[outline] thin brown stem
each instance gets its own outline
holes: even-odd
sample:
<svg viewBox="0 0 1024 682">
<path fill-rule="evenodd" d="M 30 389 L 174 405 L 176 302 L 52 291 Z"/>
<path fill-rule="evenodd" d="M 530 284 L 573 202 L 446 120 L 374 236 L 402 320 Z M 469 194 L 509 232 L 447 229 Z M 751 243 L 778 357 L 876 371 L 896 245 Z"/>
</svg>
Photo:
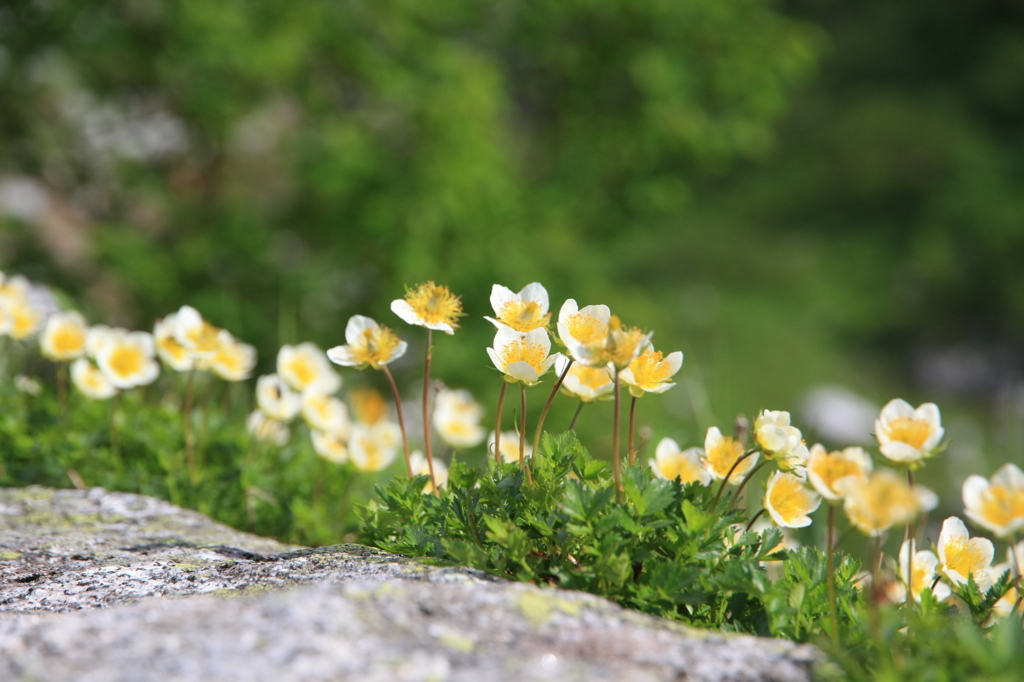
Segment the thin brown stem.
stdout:
<svg viewBox="0 0 1024 682">
<path fill-rule="evenodd" d="M 742 481 L 731 498 L 729 507 L 731 507 L 737 503 L 743 490 L 747 484 L 759 470 L 767 464 L 769 460 L 765 459 L 756 464 Z"/>
<path fill-rule="evenodd" d="M 635 421 L 635 414 L 637 402 L 637 398 L 632 395 L 629 416 L 628 439 L 629 446 L 628 457 L 630 466 L 635 464 L 636 451 L 634 447 Z"/>
<path fill-rule="evenodd" d="M 521 393 L 521 409 L 520 422 L 519 445 L 519 458 L 520 466 L 525 470 L 528 484 L 532 485 L 533 482 L 531 469 L 527 464 L 525 458 L 526 405 L 526 389 L 525 384 L 520 383 Z"/>
<path fill-rule="evenodd" d="M 533 453 L 539 452 L 539 447 L 543 426 L 552 403 L 555 397 L 570 369 L 574 360 L 570 358 L 566 366 L 559 377 L 556 381 L 539 417 L 537 426 L 535 432 L 533 444 Z"/>
<path fill-rule="evenodd" d="M 195 370 L 191 369 L 188 374 L 185 392 L 183 411 L 183 425 L 187 466 L 189 473 L 190 479 L 195 485 L 197 475 L 195 457 L 195 441 L 192 426 L 192 411 L 194 395 L 194 388 Z"/>
<path fill-rule="evenodd" d="M 579 405 L 577 409 L 569 426 L 568 430 L 574 431 L 584 406 L 586 403 L 580 399 Z"/>
<path fill-rule="evenodd" d="M 429 411 L 430 385 L 430 366 L 432 358 L 432 330 L 428 328 L 427 333 L 425 359 L 423 396 L 423 419 L 424 437 L 425 441 L 424 445 L 432 489 L 435 495 L 440 496 L 435 479 L 430 431 L 430 415 Z"/>
<path fill-rule="evenodd" d="M 411 463 L 411 458 L 410 449 L 401 398 L 395 381 L 389 369 L 386 365 L 382 365 L 381 368 L 388 380 L 392 390 L 403 441 L 404 451 L 408 474 L 411 479 L 414 475 Z"/>
<path fill-rule="evenodd" d="M 835 504 L 829 504 L 827 543 L 827 570 L 828 590 L 830 606 L 830 616 L 832 627 L 832 637 L 834 642 L 838 642 L 839 633 L 835 589 L 834 564 L 834 541 L 835 519 Z"/>
<path fill-rule="evenodd" d="M 495 463 L 500 464 L 502 460 L 500 445 L 501 443 L 501 435 L 503 408 L 508 386 L 508 382 L 502 380 L 502 386 L 498 401 L 495 431 L 495 441 L 494 445 L 495 451 L 494 453 Z"/>
<path fill-rule="evenodd" d="M 916 532 L 914 516 L 908 522 L 906 534 L 909 541 L 907 544 L 907 551 L 906 573 L 905 578 L 908 597 L 907 602 L 911 609 L 915 607 L 912 592 L 913 561 L 914 557 L 916 540 L 915 541 Z M 907 478 L 909 487 L 913 490 L 914 486 L 914 480 L 913 473 L 908 464 L 907 469 Z"/>
<path fill-rule="evenodd" d="M 723 492 L 731 477 L 740 463 L 757 452 L 757 449 L 750 449 L 741 455 L 730 468 L 723 480 L 715 497 L 711 508 L 715 510 Z"/>
<path fill-rule="evenodd" d="M 613 441 L 613 471 L 617 502 L 621 504 L 623 501 L 623 485 L 621 469 L 620 446 L 620 423 L 621 395 L 618 368 L 614 373 Z"/>
<path fill-rule="evenodd" d="M 748 523 L 746 527 L 744 532 L 749 532 L 757 520 L 759 518 L 765 513 L 766 509 L 762 508 Z"/>
</svg>

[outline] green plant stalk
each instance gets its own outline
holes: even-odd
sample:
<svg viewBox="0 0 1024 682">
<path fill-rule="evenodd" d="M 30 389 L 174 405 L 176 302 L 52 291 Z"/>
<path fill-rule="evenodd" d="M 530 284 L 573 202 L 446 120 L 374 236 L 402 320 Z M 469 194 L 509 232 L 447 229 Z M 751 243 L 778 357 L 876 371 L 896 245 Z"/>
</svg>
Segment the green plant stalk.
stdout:
<svg viewBox="0 0 1024 682">
<path fill-rule="evenodd" d="M 832 626 L 832 635 L 833 641 L 838 643 L 839 633 L 835 589 L 834 566 L 834 539 L 835 517 L 835 504 L 830 503 L 829 507 L 827 537 L 827 572 L 828 590 L 830 610 L 830 618 Z"/>
<path fill-rule="evenodd" d="M 402 435 L 403 444 L 408 476 L 412 478 L 414 474 L 411 464 L 411 455 L 401 398 L 395 381 L 389 369 L 386 365 L 380 365 L 390 384 L 395 402 L 397 414 Z"/>
<path fill-rule="evenodd" d="M 496 464 L 500 464 L 502 460 L 500 445 L 501 441 L 501 434 L 503 410 L 506 395 L 508 386 L 508 383 L 502 379 L 502 385 L 497 406 L 497 411 L 495 431 L 494 456 Z"/>
<path fill-rule="evenodd" d="M 570 424 L 568 428 L 569 431 L 574 431 L 584 406 L 585 402 L 581 399 Z"/>
<path fill-rule="evenodd" d="M 552 403 L 555 397 L 570 369 L 574 360 L 570 358 L 564 370 L 556 381 L 539 417 L 533 441 L 533 451 L 538 452 L 543 426 Z"/>
<path fill-rule="evenodd" d="M 637 402 L 637 396 L 631 396 L 631 401 L 629 417 L 628 438 L 629 447 L 628 456 L 629 465 L 631 466 L 635 464 L 636 451 L 634 447 L 635 421 L 635 414 Z"/>
<path fill-rule="evenodd" d="M 428 467 L 432 490 L 435 495 L 440 496 L 436 483 L 434 471 L 432 449 L 430 433 L 430 416 L 429 409 L 430 387 L 430 367 L 432 356 L 432 330 L 428 328 L 427 332 L 424 375 L 423 400 L 423 424 L 425 441 L 424 446 Z"/>
<path fill-rule="evenodd" d="M 533 480 L 531 470 L 525 459 L 525 446 L 526 416 L 526 389 L 525 384 L 520 382 L 521 396 L 520 435 L 519 433 L 519 458 L 520 466 L 525 470 L 528 484 L 532 486 Z"/>
<path fill-rule="evenodd" d="M 914 516 L 912 516 L 908 523 L 906 533 L 908 541 L 907 544 L 907 569 L 906 580 L 907 598 L 906 602 L 911 610 L 915 608 L 915 601 L 912 594 L 913 561 L 916 542 L 915 538 L 916 532 Z M 907 468 L 907 478 L 909 487 L 913 492 L 914 484 L 914 479 L 912 471 L 908 463 Z"/>
<path fill-rule="evenodd" d="M 191 483 L 195 485 L 198 473 L 196 469 L 195 454 L 195 440 L 192 425 L 192 411 L 194 395 L 194 388 L 195 368 L 189 370 L 186 385 L 183 409 L 183 424 L 185 447 L 186 461 Z"/>
<path fill-rule="evenodd" d="M 57 368 L 56 374 L 57 384 L 57 390 L 60 419 L 62 423 L 67 419 L 67 400 L 68 378 L 68 363 L 64 362 L 59 362 Z"/>
<path fill-rule="evenodd" d="M 620 445 L 620 423 L 621 395 L 618 369 L 616 368 L 614 374 L 613 441 L 613 467 L 616 501 L 621 504 L 623 501 L 624 493 L 621 468 Z"/>
<path fill-rule="evenodd" d="M 721 484 L 712 504 L 712 509 L 715 509 L 730 478 L 740 463 L 757 452 L 756 447 L 747 451 L 736 460 L 723 479 Z"/>
<path fill-rule="evenodd" d="M 745 528 L 745 532 L 749 532 L 758 518 L 760 518 L 765 512 L 767 508 L 763 508 L 755 514 L 750 520 Z"/>
<path fill-rule="evenodd" d="M 769 460 L 763 459 L 755 465 L 740 484 L 730 500 L 729 509 L 739 501 L 741 493 L 747 484 L 759 470 L 767 464 Z"/>
</svg>

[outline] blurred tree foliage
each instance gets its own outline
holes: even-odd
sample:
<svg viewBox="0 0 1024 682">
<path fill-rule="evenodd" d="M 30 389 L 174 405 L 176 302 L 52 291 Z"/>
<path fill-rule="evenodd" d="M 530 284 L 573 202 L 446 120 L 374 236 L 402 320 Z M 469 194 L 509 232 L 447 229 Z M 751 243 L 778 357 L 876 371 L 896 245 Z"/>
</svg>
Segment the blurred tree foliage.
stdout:
<svg viewBox="0 0 1024 682">
<path fill-rule="evenodd" d="M 48 228 L 9 218 L 0 232 L 0 265 L 58 285 L 84 304 L 92 319 L 143 325 L 186 302 L 260 347 L 265 370 L 279 343 L 310 339 L 333 346 L 350 314 L 365 313 L 396 324 L 386 305 L 406 284 L 436 278 L 463 295 L 473 320 L 438 353 L 439 372 L 453 383 L 483 387 L 489 285 L 544 281 L 556 306 L 566 297 L 610 304 L 633 323 L 658 330 L 655 342 L 687 351 L 685 389 L 668 394 L 656 409 L 693 420 L 691 440 L 712 420 L 760 407 L 791 407 L 799 391 L 815 381 L 845 381 L 883 403 L 910 377 L 908 358 L 921 347 L 963 344 L 1017 350 L 1024 339 L 1024 193 L 1024 5 L 1016 0 L 906 2 L 815 0 L 539 0 L 535 2 L 261 2 L 12 0 L 0 8 L 0 176 L 36 178 L 71 207 Z M 75 230 L 86 235 L 87 249 L 54 247 Z"/>
</svg>

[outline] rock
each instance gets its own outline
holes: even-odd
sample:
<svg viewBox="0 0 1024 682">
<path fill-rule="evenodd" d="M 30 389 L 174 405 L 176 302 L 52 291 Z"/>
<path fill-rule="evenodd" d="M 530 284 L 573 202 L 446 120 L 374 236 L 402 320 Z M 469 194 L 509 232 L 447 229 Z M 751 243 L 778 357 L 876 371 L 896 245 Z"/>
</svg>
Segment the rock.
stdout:
<svg viewBox="0 0 1024 682">
<path fill-rule="evenodd" d="M 807 680 L 820 655 L 812 648 L 785 641 L 711 633 L 626 610 L 595 596 L 500 580 L 473 570 L 435 567 L 354 544 L 304 550 L 229 529 L 199 514 L 150 498 L 95 489 L 71 492 L 28 487 L 0 492 L 0 680 L 140 682 L 163 680 L 442 680 L 482 682 L 489 680 Z"/>
</svg>

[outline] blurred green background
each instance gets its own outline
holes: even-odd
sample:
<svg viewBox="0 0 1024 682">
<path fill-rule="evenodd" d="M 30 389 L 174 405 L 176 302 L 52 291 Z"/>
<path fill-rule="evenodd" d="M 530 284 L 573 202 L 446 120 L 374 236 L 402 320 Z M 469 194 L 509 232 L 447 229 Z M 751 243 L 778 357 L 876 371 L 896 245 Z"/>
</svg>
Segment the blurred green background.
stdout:
<svg viewBox="0 0 1024 682">
<path fill-rule="evenodd" d="M 942 493 L 945 511 L 960 514 L 959 484 L 968 472 L 988 474 L 1004 461 L 1024 462 L 1024 31 L 1024 3 L 1019 1 L 611 0 L 302 2 L 8 0 L 0 8 L 0 271 L 21 273 L 66 293 L 92 321 L 144 328 L 186 302 L 260 349 L 260 371 L 271 371 L 278 345 L 311 339 L 325 348 L 341 343 L 348 316 L 365 313 L 395 327 L 413 346 L 395 372 L 412 394 L 421 369 L 422 333 L 402 324 L 387 307 L 409 285 L 433 278 L 462 295 L 468 315 L 456 336 L 437 340 L 436 374 L 453 387 L 468 387 L 492 411 L 500 383 L 483 350 L 493 337 L 487 296 L 495 281 L 517 290 L 535 279 L 547 285 L 555 311 L 564 299 L 608 304 L 629 323 L 655 330 L 656 347 L 687 354 L 676 390 L 641 400 L 640 423 L 687 445 L 701 444 L 705 428 L 763 408 L 792 410 L 809 437 L 839 445 L 870 437 L 871 418 L 890 397 L 939 402 L 952 443 L 943 466 L 928 467 L 923 479 Z M 595 452 L 607 445 L 607 404 L 585 411 L 581 427 Z M 567 425 L 575 405 L 559 400 L 548 423 L 555 431 Z M 349 385 L 380 379 L 349 372 Z"/>
</svg>

